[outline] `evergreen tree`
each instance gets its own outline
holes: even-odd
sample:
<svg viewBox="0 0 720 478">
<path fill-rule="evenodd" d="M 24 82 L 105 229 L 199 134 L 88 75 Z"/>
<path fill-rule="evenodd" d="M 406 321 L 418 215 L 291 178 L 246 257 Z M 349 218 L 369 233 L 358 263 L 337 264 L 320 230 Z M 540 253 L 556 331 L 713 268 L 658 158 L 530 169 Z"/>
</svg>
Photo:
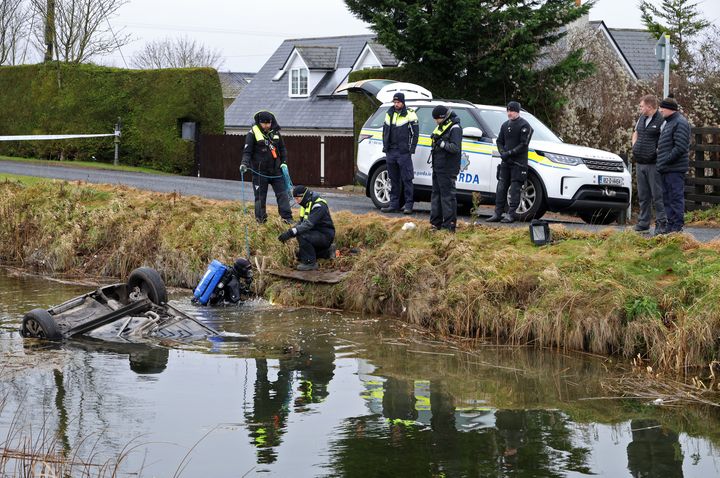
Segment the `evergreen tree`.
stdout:
<svg viewBox="0 0 720 478">
<path fill-rule="evenodd" d="M 586 14 L 594 3 L 590 2 L 578 7 L 574 0 L 345 0 L 350 11 L 357 17 L 370 24 L 379 41 L 391 50 L 396 57 L 403 62 L 411 77 L 418 78 L 437 95 L 464 98 L 501 105 L 511 98 L 523 101 L 531 108 L 550 116 L 561 106 L 564 100 L 559 93 L 563 86 L 592 72 L 592 65 L 584 60 L 580 51 L 574 51 L 559 62 L 551 63 L 544 60 L 546 49 L 565 35 L 564 26 Z"/>
<path fill-rule="evenodd" d="M 693 37 L 711 24 L 703 18 L 698 10 L 698 3 L 693 3 L 689 0 L 663 0 L 659 7 L 646 0 L 640 2 L 641 17 L 644 24 L 657 38 L 666 33 L 670 34 L 670 40 L 676 52 L 676 63 L 681 70 L 688 71 L 692 64 L 692 56 L 691 47 L 693 43 Z"/>
</svg>

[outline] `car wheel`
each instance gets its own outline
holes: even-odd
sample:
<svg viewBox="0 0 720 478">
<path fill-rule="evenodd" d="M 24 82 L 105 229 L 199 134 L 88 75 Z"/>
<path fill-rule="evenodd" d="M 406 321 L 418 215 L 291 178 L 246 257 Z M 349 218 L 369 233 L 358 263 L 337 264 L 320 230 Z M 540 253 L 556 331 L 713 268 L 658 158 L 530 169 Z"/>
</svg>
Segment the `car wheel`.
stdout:
<svg viewBox="0 0 720 478">
<path fill-rule="evenodd" d="M 541 218 L 546 211 L 545 199 L 542 185 L 538 177 L 533 174 L 528 174 L 526 179 L 522 187 L 520 195 L 520 203 L 516 211 L 520 220 L 525 221 Z M 508 202 L 510 192 L 508 190 Z"/>
<path fill-rule="evenodd" d="M 30 337 L 50 339 L 60 339 L 62 336 L 56 322 L 46 310 L 42 309 L 33 309 L 24 316 L 21 328 L 21 335 L 24 337 Z"/>
<path fill-rule="evenodd" d="M 157 271 L 151 268 L 145 267 L 141 267 L 132 271 L 128 279 L 127 285 L 128 289 L 128 294 L 131 300 L 139 300 L 142 294 L 156 304 L 162 304 L 167 302 L 167 294 L 165 284 Z"/>
<path fill-rule="evenodd" d="M 386 207 L 390 204 L 390 196 L 391 184 L 386 164 L 382 164 L 373 172 L 369 185 L 370 198 L 378 209 Z"/>
<path fill-rule="evenodd" d="M 596 210 L 587 210 L 578 212 L 579 217 L 587 224 L 602 225 L 608 225 L 617 220 L 621 211 L 617 210 L 607 209 L 598 209 Z"/>
</svg>

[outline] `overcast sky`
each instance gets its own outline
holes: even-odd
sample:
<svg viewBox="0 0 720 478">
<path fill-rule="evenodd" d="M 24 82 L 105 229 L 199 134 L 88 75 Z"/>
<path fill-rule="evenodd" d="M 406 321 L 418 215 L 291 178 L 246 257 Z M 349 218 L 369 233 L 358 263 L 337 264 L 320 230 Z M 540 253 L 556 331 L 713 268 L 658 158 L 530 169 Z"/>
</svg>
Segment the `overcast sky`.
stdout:
<svg viewBox="0 0 720 478">
<path fill-rule="evenodd" d="M 134 41 L 122 49 L 122 54 L 116 53 L 101 60 L 102 63 L 121 67 L 130 64 L 132 55 L 149 41 L 186 36 L 208 47 L 219 50 L 224 61 L 221 71 L 257 72 L 285 38 L 319 37 L 370 33 L 368 26 L 351 15 L 342 0 L 273 0 L 269 1 L 193 0 L 131 0 L 118 11 L 118 16 L 111 21 L 116 32 L 121 29 L 133 37 Z M 590 20 L 603 20 L 610 28 L 641 28 L 638 0 L 598 0 L 590 15 Z M 714 23 L 720 20 L 720 0 L 703 0 L 699 6 L 706 19 Z"/>
</svg>

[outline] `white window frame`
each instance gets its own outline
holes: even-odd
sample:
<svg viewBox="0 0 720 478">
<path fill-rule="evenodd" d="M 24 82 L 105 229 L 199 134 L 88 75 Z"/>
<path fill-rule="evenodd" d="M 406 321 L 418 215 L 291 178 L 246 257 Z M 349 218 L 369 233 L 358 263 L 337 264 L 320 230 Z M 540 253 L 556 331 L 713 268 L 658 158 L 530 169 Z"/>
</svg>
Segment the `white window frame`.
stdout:
<svg viewBox="0 0 720 478">
<path fill-rule="evenodd" d="M 289 97 L 305 97 L 309 96 L 309 70 L 304 67 L 299 67 L 290 69 L 289 82 Z M 305 87 L 303 93 L 302 86 L 302 72 L 306 73 L 305 74 Z"/>
</svg>

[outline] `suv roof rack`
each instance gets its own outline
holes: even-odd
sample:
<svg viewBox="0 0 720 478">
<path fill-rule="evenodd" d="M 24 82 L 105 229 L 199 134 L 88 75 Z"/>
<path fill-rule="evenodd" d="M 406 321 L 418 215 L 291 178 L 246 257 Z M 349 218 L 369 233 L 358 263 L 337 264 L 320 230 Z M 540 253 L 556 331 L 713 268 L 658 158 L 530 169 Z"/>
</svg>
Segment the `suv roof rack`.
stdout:
<svg viewBox="0 0 720 478">
<path fill-rule="evenodd" d="M 475 104 L 468 100 L 456 99 L 433 98 L 432 99 L 428 98 L 420 98 L 416 99 L 408 99 L 407 102 L 449 102 L 465 104 L 475 106 Z"/>
</svg>

